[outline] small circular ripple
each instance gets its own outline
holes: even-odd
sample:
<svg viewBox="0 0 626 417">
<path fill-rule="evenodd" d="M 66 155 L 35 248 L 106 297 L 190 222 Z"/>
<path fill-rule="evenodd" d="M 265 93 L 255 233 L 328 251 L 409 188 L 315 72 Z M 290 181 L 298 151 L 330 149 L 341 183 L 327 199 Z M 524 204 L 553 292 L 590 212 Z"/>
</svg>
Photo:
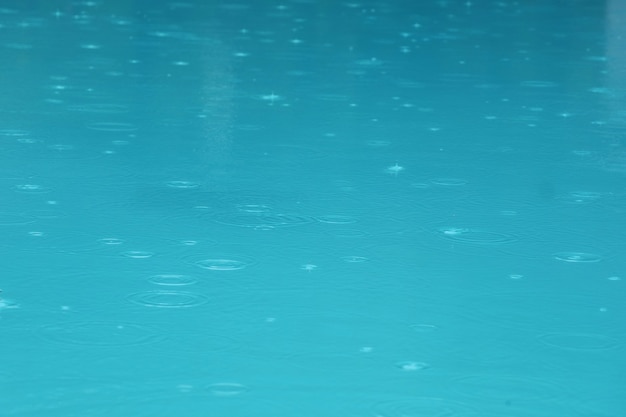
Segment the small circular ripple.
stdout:
<svg viewBox="0 0 626 417">
<path fill-rule="evenodd" d="M 454 416 L 475 411 L 470 406 L 461 402 L 454 401 L 443 398 L 431 397 L 415 397 L 402 400 L 394 400 L 377 403 L 373 407 L 374 412 L 376 417 L 414 417 L 433 416 L 433 417 Z"/>
<path fill-rule="evenodd" d="M 431 333 L 435 332 L 439 330 L 439 327 L 435 325 L 431 324 L 428 324 L 421 323 L 417 324 L 414 324 L 409 326 L 410 329 L 417 333 Z"/>
<path fill-rule="evenodd" d="M 45 210 L 33 210 L 28 212 L 27 214 L 35 219 L 59 219 L 68 217 L 68 214 L 62 211 L 53 209 L 47 209 L 49 210 L 43 209 Z"/>
<path fill-rule="evenodd" d="M 207 389 L 212 395 L 221 397 L 232 396 L 240 395 L 249 391 L 249 388 L 243 384 L 230 382 L 222 382 L 218 383 L 214 383 L 209 385 Z"/>
<path fill-rule="evenodd" d="M 169 188 L 184 189 L 194 189 L 198 188 L 202 185 L 201 184 L 196 182 L 191 181 L 179 180 L 174 180 L 166 182 L 166 186 L 171 187 Z"/>
<path fill-rule="evenodd" d="M 27 131 L 18 129 L 0 129 L 0 136 L 15 138 L 20 138 L 29 136 L 31 134 Z"/>
<path fill-rule="evenodd" d="M 440 237 L 457 242 L 463 243 L 485 245 L 496 245 L 512 243 L 519 239 L 515 236 L 510 234 L 473 229 L 452 227 L 442 227 L 437 230 Z"/>
<path fill-rule="evenodd" d="M 594 263 L 599 262 L 604 258 L 600 255 L 591 253 L 581 252 L 559 252 L 552 255 L 556 260 L 573 263 Z"/>
<path fill-rule="evenodd" d="M 236 209 L 241 212 L 246 213 L 252 214 L 269 213 L 272 211 L 271 207 L 267 205 L 263 204 L 236 204 Z"/>
<path fill-rule="evenodd" d="M 7 299 L 1 298 L 0 299 L 0 310 L 11 309 L 15 309 L 21 307 L 15 301 Z"/>
<path fill-rule="evenodd" d="M 349 224 L 356 223 L 357 219 L 351 216 L 341 215 L 326 215 L 322 216 L 315 217 L 319 222 L 331 224 Z"/>
<path fill-rule="evenodd" d="M 129 250 L 131 251 L 125 251 L 121 253 L 121 255 L 128 258 L 139 259 L 145 259 L 153 257 L 155 255 L 153 252 L 147 251 L 133 250 Z"/>
<path fill-rule="evenodd" d="M 573 231 L 569 229 L 556 228 L 550 225 L 539 225 L 536 230 L 528 229 L 523 231 L 524 239 L 513 245 L 503 248 L 504 251 L 518 257 L 541 259 L 548 257 L 564 262 L 581 262 L 594 263 L 611 256 L 611 234 L 598 231 L 593 233 L 586 231 Z M 562 250 L 564 249 L 575 249 L 573 250 Z"/>
<path fill-rule="evenodd" d="M 258 212 L 250 211 L 241 211 L 243 212 L 220 214 L 213 219 L 218 223 L 234 226 L 262 229 L 267 228 L 267 229 L 299 226 L 309 224 L 315 222 L 312 217 L 307 216 L 284 214 L 275 214 L 262 211 Z M 259 208 L 259 205 L 255 205 L 255 208 Z"/>
<path fill-rule="evenodd" d="M 233 208 L 237 209 L 237 211 L 243 211 L 238 208 L 245 206 L 262 206 L 266 208 L 261 212 L 275 211 L 273 210 L 267 210 L 273 207 L 281 201 L 278 196 L 266 194 L 259 194 L 254 192 L 244 191 L 239 191 L 235 193 L 223 192 L 210 193 L 211 200 L 216 205 L 225 209 L 224 213 L 230 213 Z"/>
<path fill-rule="evenodd" d="M 232 271 L 244 269 L 256 263 L 255 259 L 240 255 L 229 255 L 221 254 L 216 256 L 202 257 L 197 255 L 187 258 L 187 262 L 195 266 L 205 270 L 216 271 Z"/>
<path fill-rule="evenodd" d="M 112 244 L 107 241 L 99 241 L 97 236 L 69 231 L 59 231 L 58 235 L 55 231 L 53 234 L 41 233 L 17 233 L 7 237 L 5 245 L 22 251 L 29 251 L 47 253 L 82 253 L 92 251 L 97 251 L 105 249 Z"/>
<path fill-rule="evenodd" d="M 19 184 L 14 187 L 15 191 L 26 194 L 41 194 L 50 192 L 51 190 L 50 188 L 37 184 Z"/>
<path fill-rule="evenodd" d="M 396 368 L 406 372 L 413 372 L 422 371 L 430 368 L 429 364 L 425 362 L 415 361 L 400 361 L 395 364 Z"/>
<path fill-rule="evenodd" d="M 537 340 L 546 345 L 562 349 L 580 351 L 596 351 L 613 349 L 617 347 L 621 344 L 618 339 L 602 334 L 580 333 L 548 333 L 540 336 Z"/>
<path fill-rule="evenodd" d="M 196 278 L 188 275 L 174 274 L 159 274 L 148 277 L 148 281 L 153 284 L 164 286 L 183 286 L 195 284 L 198 280 Z"/>
<path fill-rule="evenodd" d="M 601 192 L 579 191 L 574 191 L 563 195 L 557 196 L 555 199 L 566 204 L 582 205 L 587 204 L 594 203 L 602 199 L 604 196 Z"/>
<path fill-rule="evenodd" d="M 70 111 L 73 111 L 85 113 L 110 114 L 120 114 L 129 112 L 129 108 L 126 104 L 106 103 L 89 103 L 87 104 L 81 104 L 71 105 L 66 108 Z"/>
<path fill-rule="evenodd" d="M 204 304 L 208 302 L 208 298 L 204 295 L 192 292 L 157 290 L 156 290 L 154 291 L 145 291 L 131 294 L 127 296 L 128 300 L 136 304 L 148 307 L 167 308 L 182 308 L 195 307 Z"/>
<path fill-rule="evenodd" d="M 81 322 L 59 323 L 44 326 L 40 329 L 42 336 L 47 340 L 68 344 L 77 345 L 84 345 L 108 347 L 109 346 L 124 346 L 145 344 L 158 342 L 165 339 L 165 336 L 157 331 L 157 330 L 147 326 L 134 323 L 126 323 L 99 321 L 85 321 Z"/>
<path fill-rule="evenodd" d="M 351 263 L 364 263 L 369 261 L 369 258 L 361 256 L 357 256 L 354 255 L 350 256 L 345 256 L 341 258 L 344 262 Z"/>
<path fill-rule="evenodd" d="M 112 237 L 109 237 L 105 238 L 101 238 L 96 241 L 104 245 L 111 246 L 116 245 L 120 245 L 125 243 L 126 242 L 122 239 Z"/>
<path fill-rule="evenodd" d="M 258 157 L 260 161 L 274 162 L 272 161 L 302 161 L 316 159 L 325 157 L 326 153 L 319 148 L 284 144 L 276 144 L 274 145 L 264 146 L 262 155 L 257 155 L 255 146 L 250 149 L 255 151 L 254 157 Z"/>
<path fill-rule="evenodd" d="M 558 86 L 558 84 L 554 82 L 550 81 L 542 80 L 526 80 L 522 82 L 521 81 L 521 86 L 525 87 L 536 88 L 553 88 Z"/>
<path fill-rule="evenodd" d="M 468 181 L 464 179 L 456 178 L 435 178 L 430 180 L 430 183 L 441 186 L 462 186 L 468 184 Z"/>
</svg>

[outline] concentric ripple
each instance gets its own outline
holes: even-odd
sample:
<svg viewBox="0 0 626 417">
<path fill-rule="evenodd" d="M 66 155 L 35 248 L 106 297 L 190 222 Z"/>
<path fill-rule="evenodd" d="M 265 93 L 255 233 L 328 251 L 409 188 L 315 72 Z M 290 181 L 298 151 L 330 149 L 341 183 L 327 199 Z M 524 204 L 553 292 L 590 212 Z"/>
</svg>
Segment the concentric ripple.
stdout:
<svg viewBox="0 0 626 417">
<path fill-rule="evenodd" d="M 193 262 L 194 265 L 203 269 L 214 271 L 228 271 L 241 270 L 255 263 L 254 259 L 238 256 L 236 257 L 214 258 L 201 259 Z"/>
<path fill-rule="evenodd" d="M 247 386 L 239 383 L 229 382 L 220 382 L 216 383 L 210 384 L 207 388 L 211 395 L 223 397 L 240 395 L 247 392 L 249 389 Z"/>
<path fill-rule="evenodd" d="M 341 258 L 344 262 L 351 263 L 364 263 L 369 261 L 369 258 L 361 256 L 351 255 L 349 256 L 344 256 Z"/>
<path fill-rule="evenodd" d="M 194 284 L 198 281 L 195 277 L 187 275 L 177 274 L 159 274 L 148 277 L 148 281 L 155 285 L 168 286 L 185 286 Z"/>
<path fill-rule="evenodd" d="M 555 197 L 559 201 L 568 204 L 573 204 L 580 205 L 594 203 L 602 199 L 604 196 L 601 192 L 581 191 L 574 191 L 563 195 Z"/>
<path fill-rule="evenodd" d="M 263 206 L 255 205 L 246 205 L 251 210 L 218 215 L 213 219 L 218 223 L 234 226 L 261 229 L 281 228 L 299 226 L 309 224 L 314 222 L 313 217 L 299 215 L 270 213 L 263 211 L 249 211 L 256 209 L 261 209 Z"/>
<path fill-rule="evenodd" d="M 437 325 L 424 323 L 421 323 L 417 324 L 413 324 L 408 327 L 413 331 L 417 333 L 431 333 L 436 332 L 440 329 Z"/>
<path fill-rule="evenodd" d="M 201 184 L 197 182 L 184 180 L 172 180 L 166 182 L 166 186 L 171 188 L 180 189 L 195 189 L 200 188 Z"/>
<path fill-rule="evenodd" d="M 29 194 L 39 194 L 48 193 L 52 190 L 45 186 L 38 184 L 19 184 L 14 187 L 14 190 L 20 193 Z"/>
<path fill-rule="evenodd" d="M 357 219 L 351 216 L 345 215 L 324 215 L 316 217 L 317 220 L 322 223 L 335 224 L 349 224 L 356 223 Z"/>
<path fill-rule="evenodd" d="M 541 335 L 538 339 L 543 344 L 561 349 L 579 351 L 597 351 L 613 349 L 617 347 L 621 344 L 619 340 L 610 336 L 602 334 L 584 333 L 574 333 L 561 332 L 559 333 L 549 333 Z"/>
<path fill-rule="evenodd" d="M 447 227 L 440 227 L 437 231 L 440 237 L 462 243 L 485 245 L 496 245 L 512 243 L 518 240 L 516 236 L 510 234 L 504 233 L 481 230 L 467 228 Z"/>
<path fill-rule="evenodd" d="M 573 263 L 594 263 L 599 262 L 604 258 L 600 255 L 591 253 L 583 252 L 559 252 L 552 255 L 556 260 Z"/>
<path fill-rule="evenodd" d="M 428 363 L 419 361 L 400 361 L 395 364 L 396 368 L 406 372 L 413 372 L 422 371 L 430 368 L 430 365 Z"/>
<path fill-rule="evenodd" d="M 73 111 L 85 113 L 110 114 L 120 114 L 129 112 L 129 106 L 125 104 L 111 103 L 86 103 L 84 104 L 76 104 L 68 106 L 67 108 L 69 111 Z"/>
<path fill-rule="evenodd" d="M 154 256 L 154 253 L 149 251 L 131 250 L 129 251 L 125 251 L 121 253 L 121 255 L 128 258 L 139 259 L 145 259 L 150 258 Z"/>
<path fill-rule="evenodd" d="M 101 347 L 114 346 L 123 346 L 136 345 L 159 342 L 165 338 L 164 334 L 151 327 L 134 323 L 123 323 L 111 321 L 83 321 L 79 322 L 57 323 L 45 326 L 40 329 L 42 336 L 47 340 L 62 343 L 76 345 L 103 346 Z"/>
<path fill-rule="evenodd" d="M 441 186 L 462 186 L 468 184 L 468 181 L 464 179 L 458 178 L 435 178 L 430 180 L 430 183 Z"/>
<path fill-rule="evenodd" d="M 195 307 L 204 304 L 208 302 L 208 298 L 201 294 L 193 292 L 161 290 L 156 290 L 152 291 L 145 291 L 131 294 L 127 296 L 128 300 L 136 304 L 148 307 L 165 308 L 182 308 Z"/>
</svg>

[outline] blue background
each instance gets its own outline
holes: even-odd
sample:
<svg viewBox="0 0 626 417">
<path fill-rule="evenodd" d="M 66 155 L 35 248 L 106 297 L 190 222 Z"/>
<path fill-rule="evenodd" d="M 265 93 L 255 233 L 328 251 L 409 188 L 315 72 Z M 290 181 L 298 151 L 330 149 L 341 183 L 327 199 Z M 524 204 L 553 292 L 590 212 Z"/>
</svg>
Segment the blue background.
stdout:
<svg viewBox="0 0 626 417">
<path fill-rule="evenodd" d="M 626 184 L 626 3 L 622 1 L 445 1 L 126 1 L 3 1 L 0 8 L 0 326 L 0 412 L 1 416 L 378 417 L 623 417 L 626 412 L 625 244 Z"/>
</svg>

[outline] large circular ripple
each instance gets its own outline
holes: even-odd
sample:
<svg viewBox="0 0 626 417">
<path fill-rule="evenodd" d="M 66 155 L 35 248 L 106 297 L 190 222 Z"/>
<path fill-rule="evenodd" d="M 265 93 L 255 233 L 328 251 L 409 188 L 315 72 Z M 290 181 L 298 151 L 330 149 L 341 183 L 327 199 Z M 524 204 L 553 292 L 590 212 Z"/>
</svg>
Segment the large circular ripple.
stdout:
<svg viewBox="0 0 626 417">
<path fill-rule="evenodd" d="M 182 308 L 195 307 L 204 304 L 208 302 L 208 298 L 202 294 L 185 291 L 153 290 L 134 293 L 127 296 L 128 300 L 136 304 L 148 307 L 165 308 Z"/>
<path fill-rule="evenodd" d="M 235 254 L 234 255 L 228 254 L 219 254 L 209 254 L 204 256 L 200 255 L 195 255 L 185 258 L 186 263 L 193 265 L 204 270 L 213 271 L 234 271 L 244 269 L 255 264 L 256 260 L 253 258 L 247 256 Z"/>
<path fill-rule="evenodd" d="M 148 281 L 153 284 L 163 286 L 185 286 L 195 284 L 198 280 L 194 277 L 189 275 L 179 274 L 156 274 L 158 275 L 153 275 L 148 278 Z"/>
<path fill-rule="evenodd" d="M 102 346 L 102 347 L 138 345 L 142 344 L 155 343 L 165 339 L 165 335 L 150 326 L 134 323 L 128 323 L 112 321 L 80 321 L 78 322 L 56 323 L 44 326 L 40 330 L 42 336 L 47 340 L 66 344 L 77 345 Z"/>
<path fill-rule="evenodd" d="M 583 252 L 558 252 L 552 255 L 557 260 L 572 263 L 593 263 L 600 262 L 603 258 L 601 255 L 593 253 Z"/>
<path fill-rule="evenodd" d="M 608 350 L 618 347 L 623 344 L 619 339 L 604 334 L 594 333 L 560 332 L 542 334 L 538 339 L 542 344 L 555 348 L 576 351 L 583 351 L 587 352 Z"/>
<path fill-rule="evenodd" d="M 515 235 L 499 232 L 466 228 L 450 227 L 442 227 L 437 230 L 439 236 L 445 239 L 460 243 L 482 245 L 496 245 L 512 243 L 518 240 L 518 239 Z"/>
<path fill-rule="evenodd" d="M 290 214 L 283 214 L 269 213 L 261 211 L 244 211 L 238 212 L 219 214 L 213 218 L 216 222 L 227 225 L 260 229 L 266 229 L 290 227 L 299 226 L 309 224 L 315 221 L 314 217 Z M 249 210 L 256 209 L 262 209 L 258 206 L 253 207 L 249 206 Z"/>
</svg>

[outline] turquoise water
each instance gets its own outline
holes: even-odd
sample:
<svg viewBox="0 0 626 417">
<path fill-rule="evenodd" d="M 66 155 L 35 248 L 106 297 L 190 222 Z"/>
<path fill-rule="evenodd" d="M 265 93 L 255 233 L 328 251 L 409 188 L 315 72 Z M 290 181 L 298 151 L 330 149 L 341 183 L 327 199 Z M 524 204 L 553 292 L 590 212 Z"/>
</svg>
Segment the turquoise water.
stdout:
<svg viewBox="0 0 626 417">
<path fill-rule="evenodd" d="M 235 417 L 621 417 L 626 415 L 626 326 L 624 234 L 626 206 L 626 3 L 619 1 L 257 1 L 4 1 L 0 10 L 0 253 L 3 265 L 0 280 L 0 416 Z"/>
</svg>

